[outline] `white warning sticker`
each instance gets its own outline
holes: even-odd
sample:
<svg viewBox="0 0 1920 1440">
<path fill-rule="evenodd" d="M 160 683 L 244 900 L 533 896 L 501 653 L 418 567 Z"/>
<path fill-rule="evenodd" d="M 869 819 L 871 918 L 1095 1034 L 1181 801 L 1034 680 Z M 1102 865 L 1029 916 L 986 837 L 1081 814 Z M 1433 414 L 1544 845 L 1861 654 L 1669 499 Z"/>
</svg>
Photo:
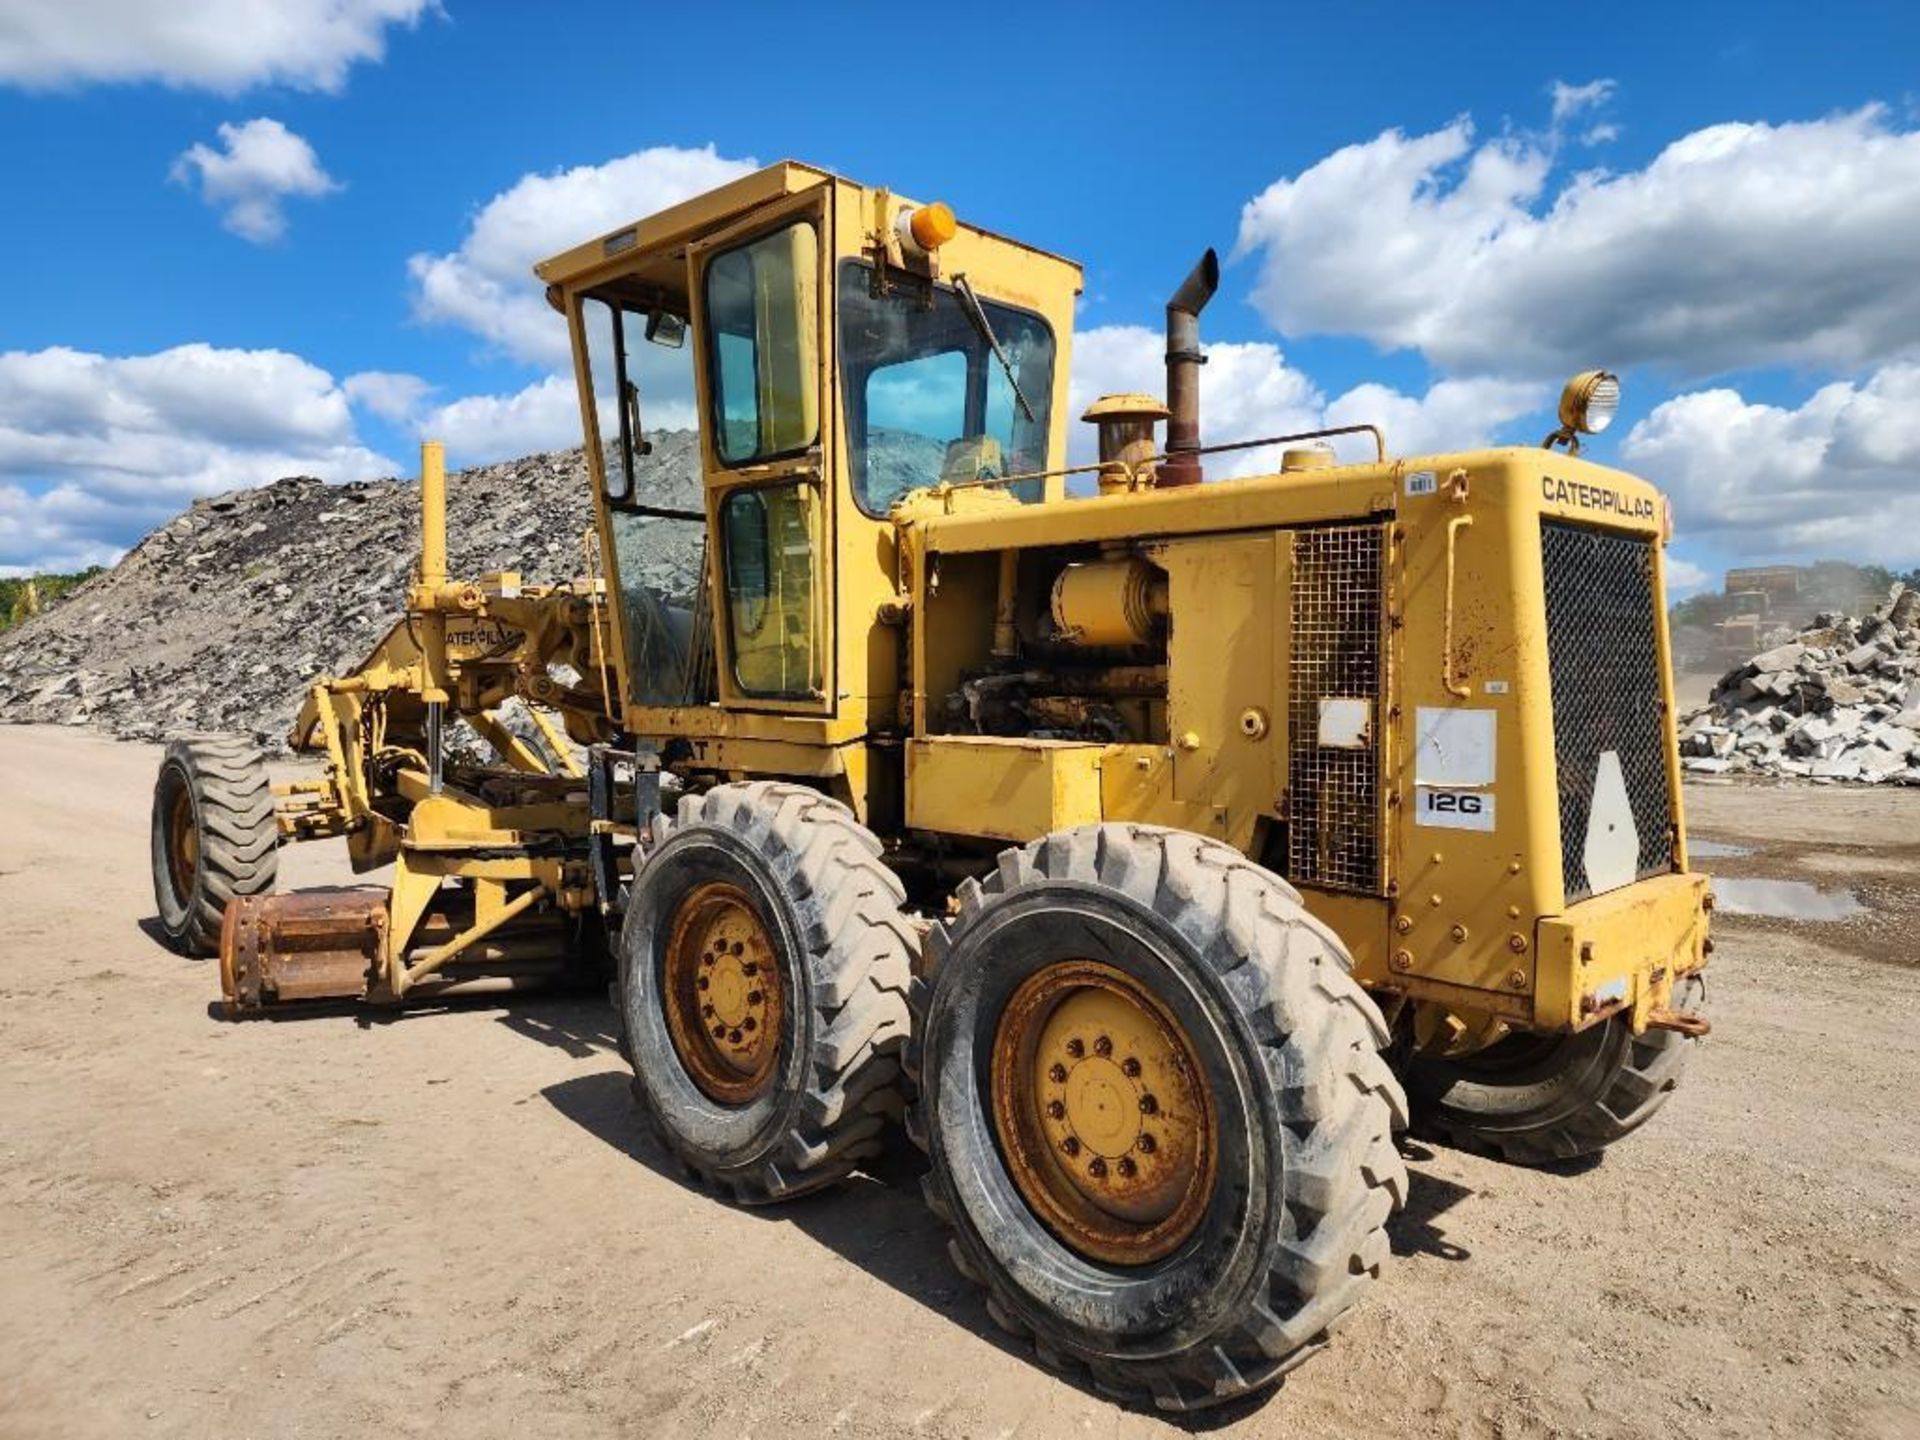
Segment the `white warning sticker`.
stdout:
<svg viewBox="0 0 1920 1440">
<path fill-rule="evenodd" d="M 1496 779 L 1497 737 L 1497 710 L 1490 708 L 1415 707 L 1415 783 L 1443 788 L 1481 787 L 1493 784 Z"/>
<path fill-rule="evenodd" d="M 1437 488 L 1437 479 L 1436 472 L 1427 470 L 1409 472 L 1405 477 L 1404 492 L 1410 498 L 1434 494 Z"/>
<path fill-rule="evenodd" d="M 1416 792 L 1415 823 L 1423 826 L 1491 832 L 1495 827 L 1495 795 L 1481 791 L 1419 787 Z"/>
</svg>

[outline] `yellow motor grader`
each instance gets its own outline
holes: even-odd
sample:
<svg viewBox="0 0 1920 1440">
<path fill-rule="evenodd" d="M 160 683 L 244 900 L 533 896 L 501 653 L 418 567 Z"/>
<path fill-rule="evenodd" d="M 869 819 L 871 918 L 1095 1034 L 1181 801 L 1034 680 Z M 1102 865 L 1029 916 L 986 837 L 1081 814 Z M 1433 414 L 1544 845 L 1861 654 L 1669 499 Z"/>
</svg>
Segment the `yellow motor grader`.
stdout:
<svg viewBox="0 0 1920 1440">
<path fill-rule="evenodd" d="M 559 588 L 447 576 L 441 456 L 422 457 L 423 548 L 406 615 L 355 674 L 315 681 L 291 743 L 326 760 L 324 777 L 271 788 L 258 755 L 228 739 L 177 741 L 155 790 L 153 859 L 162 924 L 181 949 L 216 953 L 233 1014 L 323 999 L 390 1002 L 522 989 L 606 968 L 640 1107 L 671 1152 L 740 1202 L 773 1202 L 846 1177 L 901 1115 L 928 1158 L 927 1195 L 997 1321 L 1112 1394 L 1185 1410 L 1264 1387 L 1316 1348 L 1381 1271 L 1407 1178 L 1393 1135 L 1408 1123 L 1525 1164 L 1591 1154 L 1640 1126 L 1672 1093 L 1696 1035 L 1710 896 L 1686 862 L 1663 589 L 1664 500 L 1641 480 L 1578 458 L 1619 399 L 1612 375 L 1577 376 L 1545 446 L 1396 457 L 1372 426 L 1208 446 L 1201 435 L 1199 315 L 1219 280 L 1210 251 L 1168 302 L 1166 397 L 1106 396 L 1091 408 L 1099 462 L 1067 463 L 1075 265 L 898 195 L 784 162 L 586 243 L 536 267 L 571 335 L 597 514 L 588 576 Z M 702 503 L 677 509 L 636 483 L 648 344 L 690 345 L 701 426 Z M 388 888 L 272 894 L 276 845 L 335 835 L 361 871 L 393 866 Z M 690 594 L 648 588 L 635 555 L 658 526 L 683 526 L 705 559 Z"/>
</svg>

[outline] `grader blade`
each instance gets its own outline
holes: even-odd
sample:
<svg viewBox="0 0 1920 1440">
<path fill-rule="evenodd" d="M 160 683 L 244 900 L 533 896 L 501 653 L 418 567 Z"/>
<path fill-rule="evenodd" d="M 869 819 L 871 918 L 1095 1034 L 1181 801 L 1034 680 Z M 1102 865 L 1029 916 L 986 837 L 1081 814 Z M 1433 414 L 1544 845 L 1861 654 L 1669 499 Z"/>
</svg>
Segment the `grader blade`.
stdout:
<svg viewBox="0 0 1920 1440">
<path fill-rule="evenodd" d="M 223 994 L 228 1015 L 252 1013 L 290 1002 L 330 999 L 362 999 L 368 995 L 385 943 L 388 919 L 386 892 L 369 890 L 324 890 L 235 898 L 226 908 L 221 934 L 220 959 Z"/>
</svg>

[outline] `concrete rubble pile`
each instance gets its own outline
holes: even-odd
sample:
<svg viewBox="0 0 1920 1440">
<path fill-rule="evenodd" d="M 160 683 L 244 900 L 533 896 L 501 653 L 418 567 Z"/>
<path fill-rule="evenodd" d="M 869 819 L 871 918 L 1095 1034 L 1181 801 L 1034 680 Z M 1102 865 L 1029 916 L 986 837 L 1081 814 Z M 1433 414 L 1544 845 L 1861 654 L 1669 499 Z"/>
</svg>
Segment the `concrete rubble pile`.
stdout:
<svg viewBox="0 0 1920 1440">
<path fill-rule="evenodd" d="M 1920 592 L 1895 584 L 1884 604 L 1862 619 L 1830 612 L 1817 615 L 1809 628 L 1724 675 L 1707 706 L 1685 717 L 1679 733 L 1683 766 L 1692 773 L 1741 773 L 1817 780 L 1920 785 Z"/>
<path fill-rule="evenodd" d="M 0 722 L 87 725 L 135 740 L 201 731 L 239 732 L 278 752 L 310 681 L 356 667 L 399 615 L 419 551 L 418 490 L 412 481 L 388 480 L 332 485 L 308 476 L 203 499 L 140 542 L 115 566 L 33 620 L 0 635 Z M 527 583 L 566 582 L 584 574 L 591 499 L 583 452 L 573 449 L 471 469 L 449 477 L 449 559 L 455 576 L 516 569 Z M 650 523 L 622 553 L 639 573 L 626 575 L 675 596 L 692 592 L 702 552 L 702 527 L 665 520 Z M 636 484 L 642 500 L 672 508 L 699 508 L 698 438 L 687 432 L 657 432 Z"/>
</svg>

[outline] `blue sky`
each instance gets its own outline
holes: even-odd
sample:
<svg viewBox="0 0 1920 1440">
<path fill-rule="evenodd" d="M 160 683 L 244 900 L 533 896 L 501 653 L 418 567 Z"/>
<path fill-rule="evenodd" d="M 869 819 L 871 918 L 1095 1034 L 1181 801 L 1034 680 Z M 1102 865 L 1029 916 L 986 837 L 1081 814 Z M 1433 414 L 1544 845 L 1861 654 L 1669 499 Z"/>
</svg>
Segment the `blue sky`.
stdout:
<svg viewBox="0 0 1920 1440">
<path fill-rule="evenodd" d="M 921 14 L 868 5 L 673 8 L 367 0 L 206 0 L 184 18 L 143 0 L 0 0 L 0 164 L 11 181 L 0 239 L 0 572 L 106 558 L 195 495 L 301 469 L 341 479 L 405 468 L 421 431 L 443 428 L 457 458 L 484 459 L 578 440 L 525 261 L 755 162 L 795 156 L 926 199 L 1085 263 L 1078 391 L 1151 383 L 1161 302 L 1204 245 L 1234 256 L 1207 322 L 1210 438 L 1269 432 L 1303 421 L 1381 418 L 1401 450 L 1540 438 L 1564 374 L 1592 363 L 1624 372 L 1622 420 L 1590 452 L 1647 474 L 1677 497 L 1685 575 L 1751 559 L 1847 557 L 1920 564 L 1920 266 L 1920 10 L 1899 5 L 1482 6 L 980 7 Z M 685 408 L 668 383 L 653 414 L 672 420 Z"/>
</svg>

